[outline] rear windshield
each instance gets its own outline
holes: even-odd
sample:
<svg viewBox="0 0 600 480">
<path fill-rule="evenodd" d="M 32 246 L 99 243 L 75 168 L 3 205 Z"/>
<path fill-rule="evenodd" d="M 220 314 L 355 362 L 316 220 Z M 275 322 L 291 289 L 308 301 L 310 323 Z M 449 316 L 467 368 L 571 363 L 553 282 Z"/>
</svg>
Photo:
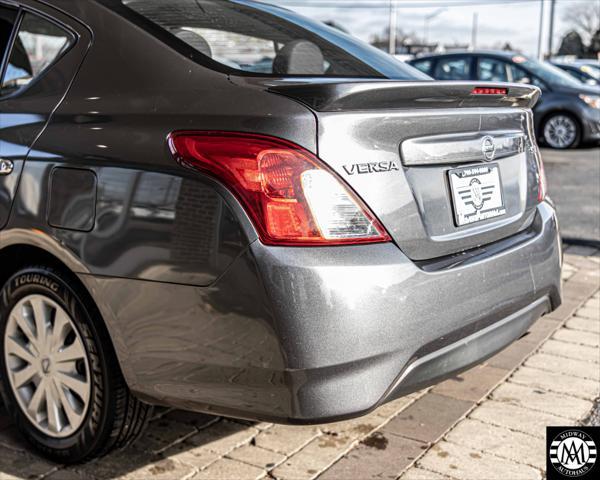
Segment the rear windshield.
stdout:
<svg viewBox="0 0 600 480">
<path fill-rule="evenodd" d="M 245 0 L 121 0 L 122 5 L 160 27 L 166 32 L 211 60 L 208 64 L 231 73 L 250 75 L 282 77 L 295 76 L 367 77 L 403 80 L 429 80 L 426 75 L 373 47 L 327 25 L 308 19 L 288 10 L 273 5 Z"/>
</svg>

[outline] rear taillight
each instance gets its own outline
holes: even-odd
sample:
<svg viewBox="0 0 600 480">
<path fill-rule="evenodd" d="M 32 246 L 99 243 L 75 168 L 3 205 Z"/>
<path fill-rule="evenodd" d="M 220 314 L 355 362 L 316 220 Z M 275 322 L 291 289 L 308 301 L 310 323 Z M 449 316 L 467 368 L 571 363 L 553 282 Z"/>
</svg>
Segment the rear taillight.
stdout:
<svg viewBox="0 0 600 480">
<path fill-rule="evenodd" d="M 203 172 L 219 180 L 236 196 L 253 222 L 263 243 L 273 245 L 333 245 L 382 242 L 390 241 L 390 237 L 380 223 L 356 195 L 316 157 L 299 146 L 283 140 L 261 135 L 232 132 L 175 132 L 169 136 L 169 144 L 172 152 L 180 163 Z"/>
<path fill-rule="evenodd" d="M 538 201 L 540 202 L 544 200 L 547 194 L 547 180 L 544 167 L 543 161 L 541 155 L 538 150 L 538 153 L 536 157 L 537 161 L 538 171 Z"/>
<path fill-rule="evenodd" d="M 505 95 L 508 93 L 508 89 L 504 88 L 488 87 L 476 87 L 472 90 L 471 94 L 476 95 Z"/>
<path fill-rule="evenodd" d="M 542 202 L 545 198 L 547 194 L 547 181 L 545 173 L 544 165 L 541 154 L 533 133 L 531 133 L 532 129 L 531 125 L 532 125 L 533 120 L 530 114 L 528 122 L 530 126 L 530 133 L 531 143 L 530 150 L 534 157 L 537 169 L 536 176 L 537 180 L 538 192 L 537 198 L 538 202 Z"/>
</svg>

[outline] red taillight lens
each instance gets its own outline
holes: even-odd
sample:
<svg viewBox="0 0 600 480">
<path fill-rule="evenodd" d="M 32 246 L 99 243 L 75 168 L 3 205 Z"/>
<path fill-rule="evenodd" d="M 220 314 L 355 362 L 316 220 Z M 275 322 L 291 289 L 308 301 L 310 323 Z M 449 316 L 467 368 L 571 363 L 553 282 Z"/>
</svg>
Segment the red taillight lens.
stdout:
<svg viewBox="0 0 600 480">
<path fill-rule="evenodd" d="M 384 228 L 363 203 L 331 172 L 311 153 L 292 143 L 268 136 L 231 132 L 177 132 L 169 135 L 169 145 L 174 155 L 180 163 L 203 172 L 221 181 L 238 199 L 253 222 L 263 243 L 274 245 L 330 245 L 383 242 L 391 240 Z"/>
<path fill-rule="evenodd" d="M 508 89 L 504 88 L 486 87 L 474 87 L 471 93 L 474 95 L 505 95 L 508 93 Z"/>
</svg>

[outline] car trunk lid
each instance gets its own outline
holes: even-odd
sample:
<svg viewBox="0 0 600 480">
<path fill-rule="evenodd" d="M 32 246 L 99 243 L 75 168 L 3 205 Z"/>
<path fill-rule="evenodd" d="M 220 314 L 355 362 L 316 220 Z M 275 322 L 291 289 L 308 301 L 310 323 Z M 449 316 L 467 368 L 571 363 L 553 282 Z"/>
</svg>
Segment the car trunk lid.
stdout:
<svg viewBox="0 0 600 480">
<path fill-rule="evenodd" d="M 533 220 L 538 198 L 538 151 L 533 134 L 531 109 L 539 95 L 539 89 L 521 85 L 496 85 L 449 82 L 426 82 L 412 83 L 388 81 L 338 82 L 319 79 L 319 83 L 282 81 L 270 84 L 270 90 L 304 103 L 314 111 L 318 122 L 318 155 L 351 186 L 379 218 L 399 247 L 412 259 L 424 260 L 453 254 L 500 240 L 527 228 Z M 474 90 L 482 92 L 492 91 L 496 94 L 474 94 Z"/>
</svg>

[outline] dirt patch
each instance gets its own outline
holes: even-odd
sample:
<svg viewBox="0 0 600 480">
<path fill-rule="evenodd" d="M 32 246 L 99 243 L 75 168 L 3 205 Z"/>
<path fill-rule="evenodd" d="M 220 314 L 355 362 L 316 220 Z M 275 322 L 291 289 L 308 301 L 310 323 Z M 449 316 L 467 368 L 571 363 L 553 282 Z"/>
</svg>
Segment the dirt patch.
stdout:
<svg viewBox="0 0 600 480">
<path fill-rule="evenodd" d="M 149 468 L 149 472 L 153 475 L 158 475 L 175 470 L 177 465 L 171 460 L 167 459 L 158 462 L 153 466 Z"/>
<path fill-rule="evenodd" d="M 319 447 L 324 448 L 336 448 L 343 445 L 348 442 L 348 437 L 344 436 L 341 436 L 337 434 L 334 435 L 330 434 L 325 434 L 319 438 Z"/>
<path fill-rule="evenodd" d="M 374 448 L 380 450 L 386 449 L 389 442 L 387 438 L 380 432 L 375 432 L 360 442 L 362 444 L 368 447 Z"/>
</svg>

